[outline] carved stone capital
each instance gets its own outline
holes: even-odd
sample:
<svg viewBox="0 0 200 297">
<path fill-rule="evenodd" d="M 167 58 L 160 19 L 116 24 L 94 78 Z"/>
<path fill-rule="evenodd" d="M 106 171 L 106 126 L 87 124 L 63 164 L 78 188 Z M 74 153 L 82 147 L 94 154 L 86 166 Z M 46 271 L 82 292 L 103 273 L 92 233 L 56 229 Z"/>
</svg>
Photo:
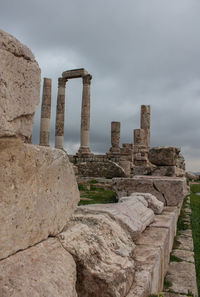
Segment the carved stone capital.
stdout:
<svg viewBox="0 0 200 297">
<path fill-rule="evenodd" d="M 83 84 L 86 84 L 90 85 L 91 83 L 92 75 L 88 74 L 84 76 L 83 76 L 82 80 L 83 78 Z"/>
<path fill-rule="evenodd" d="M 65 87 L 66 85 L 67 79 L 61 77 L 59 78 L 58 79 L 58 88 L 61 87 Z"/>
</svg>

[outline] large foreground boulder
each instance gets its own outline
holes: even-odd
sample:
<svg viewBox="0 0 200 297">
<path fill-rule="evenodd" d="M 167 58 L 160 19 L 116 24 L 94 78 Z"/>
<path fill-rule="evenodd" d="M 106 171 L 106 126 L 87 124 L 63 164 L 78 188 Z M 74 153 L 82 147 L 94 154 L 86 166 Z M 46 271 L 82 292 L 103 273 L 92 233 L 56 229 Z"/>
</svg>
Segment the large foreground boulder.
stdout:
<svg viewBox="0 0 200 297">
<path fill-rule="evenodd" d="M 50 235 L 54 236 L 63 229 L 67 219 L 71 216 L 75 209 L 79 200 L 79 193 L 72 166 L 69 162 L 67 155 L 61 150 L 25 144 L 21 140 L 9 139 L 0 139 L 0 227 L 0 259 L 14 253 L 19 250 L 24 249 L 45 239 Z"/>
<path fill-rule="evenodd" d="M 134 281 L 135 273 L 134 251 L 135 247 L 134 241 L 136 241 L 144 230 L 148 226 L 152 223 L 155 217 L 154 212 L 148 208 L 148 203 L 143 197 L 143 201 L 135 199 L 124 200 L 116 204 L 100 204 L 79 206 L 72 217 L 67 223 L 62 233 L 57 236 L 66 250 L 72 254 L 77 265 L 77 294 L 81 297 L 123 297 L 127 295 Z"/>
<path fill-rule="evenodd" d="M 149 154 L 149 161 L 153 164 L 163 166 L 176 166 L 177 160 L 180 152 L 180 148 L 173 147 L 167 146 L 158 146 L 160 147 L 155 147 L 150 149 Z"/>
<path fill-rule="evenodd" d="M 0 107 L 0 137 L 5 136 L 18 136 L 28 138 L 31 136 L 34 116 L 35 112 L 40 100 L 40 69 L 31 51 L 12 36 L 1 30 L 0 31 Z"/>
<path fill-rule="evenodd" d="M 6 259 L 0 261 L 0 296 L 3 297 L 58 297 L 75 297 L 77 296 L 75 288 L 76 280 L 76 265 L 71 255 L 65 250 L 57 239 L 50 238 L 45 241 L 34 246 L 24 251 L 21 251 L 13 255 Z"/>
<path fill-rule="evenodd" d="M 77 293 L 79 297 L 119 297 L 126 296 L 134 280 L 135 270 L 135 264 L 133 258 L 133 253 L 135 246 L 131 239 L 130 235 L 116 221 L 105 215 L 101 214 L 81 214 L 79 211 L 79 214 L 75 214 L 69 222 L 63 232 L 58 235 L 63 247 L 73 256 L 77 266 Z"/>
</svg>

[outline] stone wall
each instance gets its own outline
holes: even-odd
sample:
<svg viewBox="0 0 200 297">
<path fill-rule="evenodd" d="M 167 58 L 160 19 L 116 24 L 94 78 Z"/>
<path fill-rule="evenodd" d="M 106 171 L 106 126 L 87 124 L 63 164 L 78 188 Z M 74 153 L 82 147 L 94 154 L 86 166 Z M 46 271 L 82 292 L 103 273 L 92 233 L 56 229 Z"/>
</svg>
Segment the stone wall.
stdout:
<svg viewBox="0 0 200 297">
<path fill-rule="evenodd" d="M 45 296 L 51 297 L 62 296 L 76 297 L 75 285 L 76 281 L 76 270 L 75 263 L 71 255 L 66 251 L 55 237 L 63 228 L 75 209 L 80 197 L 72 166 L 65 151 L 27 144 L 22 142 L 31 138 L 34 114 L 39 103 L 40 85 L 40 70 L 31 51 L 9 34 L 0 31 L 0 141 L 0 251 L 0 296 L 11 297 L 32 296 L 30 297 Z"/>
</svg>

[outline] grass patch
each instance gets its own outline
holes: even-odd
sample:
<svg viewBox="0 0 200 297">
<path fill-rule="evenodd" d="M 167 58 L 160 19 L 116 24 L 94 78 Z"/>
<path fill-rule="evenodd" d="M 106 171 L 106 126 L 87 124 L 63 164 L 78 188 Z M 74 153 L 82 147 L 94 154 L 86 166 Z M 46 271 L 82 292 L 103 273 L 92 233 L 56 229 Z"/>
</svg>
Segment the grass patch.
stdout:
<svg viewBox="0 0 200 297">
<path fill-rule="evenodd" d="M 173 244 L 173 249 L 178 249 L 181 243 L 177 240 L 177 236 L 175 236 Z"/>
<path fill-rule="evenodd" d="M 200 192 L 200 184 L 191 184 L 190 186 L 190 190 L 193 194 L 194 193 Z"/>
<path fill-rule="evenodd" d="M 164 283 L 164 288 L 167 289 L 171 287 L 172 285 L 172 283 L 166 279 L 166 278 L 165 276 Z"/>
<path fill-rule="evenodd" d="M 172 254 L 170 254 L 170 262 L 182 262 L 184 261 L 180 258 Z"/>
<path fill-rule="evenodd" d="M 191 212 L 191 217 L 192 233 L 194 245 L 194 252 L 196 271 L 197 283 L 198 289 L 198 293 L 200 297 L 200 196 L 195 195 L 196 192 L 200 192 L 200 184 L 192 184 L 190 188 L 192 193 L 190 194 L 191 206 L 192 214 Z"/>
<path fill-rule="evenodd" d="M 81 199 L 82 198 L 87 198 L 91 200 L 81 200 L 78 205 L 98 204 L 115 203 L 117 202 L 117 201 L 115 192 L 111 190 L 106 190 L 102 187 L 97 187 L 94 185 L 98 183 L 97 182 L 96 180 L 91 180 L 90 182 L 85 185 L 81 184 L 78 185 L 80 192 Z"/>
<path fill-rule="evenodd" d="M 106 190 L 101 191 L 97 190 L 99 191 L 86 191 L 83 193 L 81 195 L 82 198 L 88 198 L 92 200 L 81 200 L 79 203 L 79 205 L 98 204 L 115 203 L 117 202 L 116 195 L 117 194 L 113 191 L 109 190 L 105 191 Z"/>
<path fill-rule="evenodd" d="M 186 217 L 185 208 L 186 208 L 188 203 L 187 202 L 188 198 L 187 195 L 184 199 L 182 208 L 180 214 L 177 225 L 177 232 L 182 231 L 180 230 L 185 230 L 190 229 L 190 224 L 186 221 Z"/>
</svg>

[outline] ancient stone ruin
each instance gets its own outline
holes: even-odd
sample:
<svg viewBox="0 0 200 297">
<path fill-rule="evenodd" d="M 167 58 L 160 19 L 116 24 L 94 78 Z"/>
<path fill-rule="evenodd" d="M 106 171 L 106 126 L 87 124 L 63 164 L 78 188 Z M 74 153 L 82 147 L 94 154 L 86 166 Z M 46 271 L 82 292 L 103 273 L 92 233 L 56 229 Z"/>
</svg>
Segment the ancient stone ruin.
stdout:
<svg viewBox="0 0 200 297">
<path fill-rule="evenodd" d="M 107 154 L 95 156 L 90 152 L 89 143 L 90 119 L 90 86 L 91 76 L 83 69 L 65 71 L 59 81 L 57 104 L 55 148 L 49 147 L 51 104 L 51 79 L 44 79 L 40 134 L 40 146 L 30 144 L 31 134 L 34 115 L 39 102 L 40 84 L 40 69 L 31 51 L 12 36 L 0 30 L 0 174 L 0 297 L 7 297 L 67 297 L 147 297 L 151 294 L 163 291 L 164 278 L 169 268 L 173 274 L 173 267 L 169 265 L 170 253 L 172 249 L 178 218 L 187 189 L 185 176 L 177 177 L 176 168 L 184 168 L 184 161 L 178 149 L 161 147 L 150 149 L 150 106 L 141 106 L 141 129 L 135 130 L 134 135 L 135 142 L 126 144 L 120 147 L 120 122 L 111 123 L 111 148 Z M 74 156 L 68 156 L 63 147 L 64 124 L 65 86 L 67 79 L 83 77 L 83 95 L 81 119 L 81 140 L 79 152 Z M 110 186 L 117 192 L 118 203 L 96 204 L 77 206 L 80 198 L 74 171 L 73 164 L 77 166 L 79 174 L 90 176 L 94 174 L 95 167 L 98 176 L 109 177 Z M 193 269 L 190 275 L 191 281 L 187 288 L 197 297 L 194 264 L 190 263 Z M 135 167 L 144 172 L 142 176 L 134 175 Z M 145 168 L 150 168 L 151 176 L 145 176 Z M 161 176 L 153 176 L 156 170 Z M 100 178 L 99 183 L 107 180 Z M 167 177 L 166 170 L 171 172 Z"/>
</svg>

